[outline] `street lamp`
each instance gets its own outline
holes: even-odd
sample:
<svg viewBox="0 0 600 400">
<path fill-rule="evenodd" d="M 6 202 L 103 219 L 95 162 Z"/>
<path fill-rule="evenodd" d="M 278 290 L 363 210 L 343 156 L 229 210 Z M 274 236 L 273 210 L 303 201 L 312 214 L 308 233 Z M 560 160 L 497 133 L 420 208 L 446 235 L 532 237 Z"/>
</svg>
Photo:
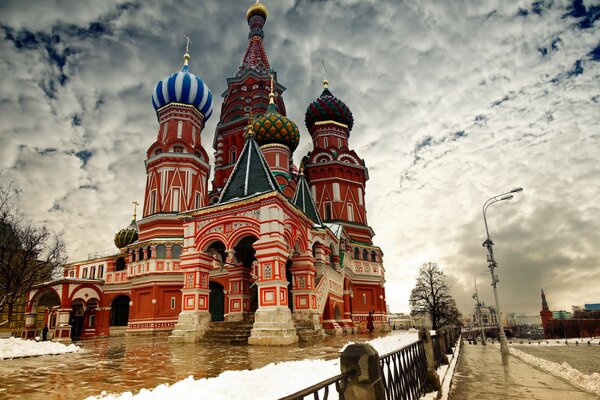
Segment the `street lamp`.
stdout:
<svg viewBox="0 0 600 400">
<path fill-rule="evenodd" d="M 497 274 L 494 273 L 494 270 L 497 266 L 496 262 L 494 258 L 493 249 L 494 244 L 490 237 L 486 216 L 487 208 L 493 204 L 500 201 L 509 200 L 513 198 L 513 193 L 517 193 L 523 191 L 523 187 L 518 187 L 508 192 L 497 195 L 490 198 L 483 204 L 483 215 L 487 238 L 483 243 L 482 246 L 486 247 L 488 252 L 488 256 L 487 260 L 492 280 L 492 285 L 495 299 L 499 333 L 500 347 L 501 353 L 510 354 L 502 320 L 502 316 L 497 291 L 497 284 L 499 281 Z"/>
<path fill-rule="evenodd" d="M 479 301 L 478 294 L 477 285 L 476 283 L 477 277 L 482 276 L 487 273 L 477 275 L 474 279 L 475 292 L 472 297 L 476 302 L 476 311 L 478 315 L 480 330 L 480 332 L 482 340 L 482 345 L 486 345 L 486 338 L 483 323 L 481 311 L 481 302 Z"/>
</svg>

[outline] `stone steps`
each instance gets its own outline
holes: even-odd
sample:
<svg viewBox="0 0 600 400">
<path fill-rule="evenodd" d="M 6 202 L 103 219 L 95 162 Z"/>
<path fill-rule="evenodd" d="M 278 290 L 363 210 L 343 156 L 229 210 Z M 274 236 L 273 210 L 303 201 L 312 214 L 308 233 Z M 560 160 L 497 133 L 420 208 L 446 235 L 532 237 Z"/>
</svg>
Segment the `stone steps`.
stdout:
<svg viewBox="0 0 600 400">
<path fill-rule="evenodd" d="M 202 339 L 204 341 L 223 343 L 247 343 L 254 323 L 254 317 L 239 321 L 226 321 L 212 322 L 209 329 L 207 330 Z"/>
<path fill-rule="evenodd" d="M 314 325 L 311 321 L 299 320 L 294 321 L 297 332 L 299 338 L 299 342 L 311 342 L 319 340 L 324 337 L 324 333 L 323 329 L 315 329 Z"/>
</svg>

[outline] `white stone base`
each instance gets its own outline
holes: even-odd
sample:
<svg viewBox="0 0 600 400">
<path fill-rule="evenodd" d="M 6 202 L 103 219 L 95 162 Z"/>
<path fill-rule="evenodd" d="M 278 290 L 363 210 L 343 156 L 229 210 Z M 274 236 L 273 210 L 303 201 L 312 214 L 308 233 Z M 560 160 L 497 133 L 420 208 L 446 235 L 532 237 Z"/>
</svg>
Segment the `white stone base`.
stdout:
<svg viewBox="0 0 600 400">
<path fill-rule="evenodd" d="M 211 319 L 210 313 L 205 311 L 197 311 L 195 312 L 181 312 L 179 315 L 178 321 L 168 340 L 172 343 L 189 343 L 198 342 L 204 335 L 210 325 Z"/>
<path fill-rule="evenodd" d="M 252 345 L 288 345 L 298 342 L 298 337 L 295 326 L 292 320 L 289 308 L 285 307 L 275 307 L 269 309 L 257 310 L 255 314 L 255 320 L 248 343 Z"/>
</svg>

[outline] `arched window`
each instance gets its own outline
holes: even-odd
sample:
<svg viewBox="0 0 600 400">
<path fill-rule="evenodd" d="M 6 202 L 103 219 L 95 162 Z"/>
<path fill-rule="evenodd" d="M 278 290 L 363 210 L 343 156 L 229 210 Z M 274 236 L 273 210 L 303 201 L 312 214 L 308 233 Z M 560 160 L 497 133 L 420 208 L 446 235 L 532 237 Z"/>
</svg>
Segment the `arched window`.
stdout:
<svg viewBox="0 0 600 400">
<path fill-rule="evenodd" d="M 140 248 L 138 252 L 138 260 L 141 261 L 145 258 L 144 257 L 143 248 Z"/>
<path fill-rule="evenodd" d="M 179 259 L 182 252 L 182 247 L 179 245 L 173 245 L 171 249 L 171 255 L 172 259 Z"/>
<path fill-rule="evenodd" d="M 371 254 L 371 260 L 372 262 L 376 262 L 377 260 L 376 252 L 374 251 L 372 251 Z"/>
<path fill-rule="evenodd" d="M 359 255 L 359 250 L 356 246 L 354 249 L 354 259 L 358 260 L 360 258 Z"/>
<path fill-rule="evenodd" d="M 368 251 L 367 249 L 363 249 L 362 253 L 363 257 L 362 256 L 363 260 L 368 261 L 369 257 L 368 259 Z"/>
<path fill-rule="evenodd" d="M 166 258 L 166 246 L 161 244 L 161 245 L 156 246 L 156 258 L 158 259 L 162 259 Z"/>
<path fill-rule="evenodd" d="M 121 271 L 126 269 L 126 265 L 125 258 L 123 257 L 118 257 L 116 261 L 116 266 L 115 270 L 117 271 Z"/>
<path fill-rule="evenodd" d="M 132 262 L 135 262 L 136 260 L 136 253 L 134 249 L 131 254 L 132 254 Z"/>
<path fill-rule="evenodd" d="M 152 250 L 151 246 L 148 246 L 147 249 L 147 259 L 153 258 L 152 257 Z"/>
<path fill-rule="evenodd" d="M 315 259 L 316 258 L 316 254 L 317 248 L 319 244 L 318 242 L 317 242 L 313 244 L 312 249 L 312 255 Z"/>
</svg>

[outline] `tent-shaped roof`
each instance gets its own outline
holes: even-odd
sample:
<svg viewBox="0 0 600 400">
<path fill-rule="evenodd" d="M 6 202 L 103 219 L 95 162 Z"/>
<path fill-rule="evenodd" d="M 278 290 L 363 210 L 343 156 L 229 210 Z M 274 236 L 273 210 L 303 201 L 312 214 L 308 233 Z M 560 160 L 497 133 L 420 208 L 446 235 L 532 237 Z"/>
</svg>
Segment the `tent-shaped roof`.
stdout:
<svg viewBox="0 0 600 400">
<path fill-rule="evenodd" d="M 268 166 L 258 145 L 253 137 L 249 136 L 246 141 L 244 147 L 222 192 L 218 202 L 221 203 L 236 199 L 242 199 L 260 193 L 279 190 L 279 186 Z"/>
<path fill-rule="evenodd" d="M 292 201 L 294 205 L 300 209 L 314 222 L 320 226 L 324 225 L 323 224 L 316 207 L 314 202 L 307 182 L 303 173 L 301 172 L 297 187 L 296 192 Z"/>
</svg>

